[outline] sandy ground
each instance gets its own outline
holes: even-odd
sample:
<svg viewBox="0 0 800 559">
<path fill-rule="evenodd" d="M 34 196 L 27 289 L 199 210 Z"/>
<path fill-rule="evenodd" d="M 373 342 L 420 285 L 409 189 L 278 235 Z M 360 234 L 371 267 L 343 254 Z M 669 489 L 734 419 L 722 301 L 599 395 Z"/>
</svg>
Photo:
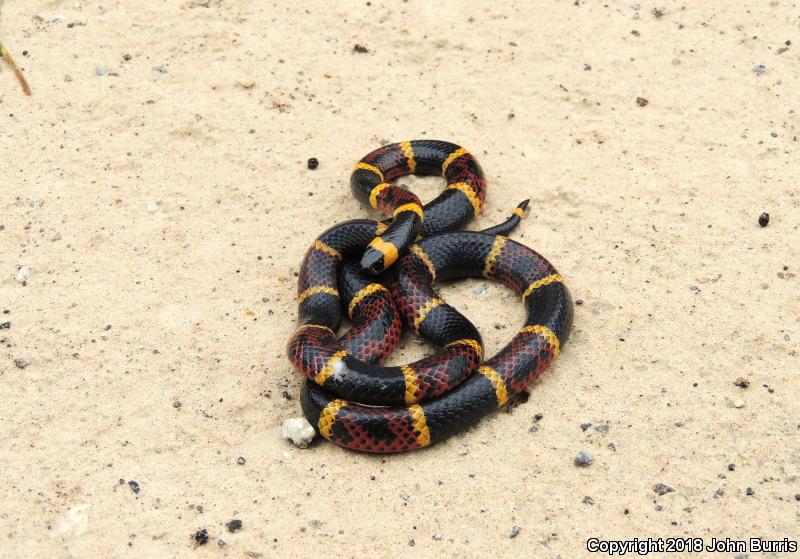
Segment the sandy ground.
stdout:
<svg viewBox="0 0 800 559">
<path fill-rule="evenodd" d="M 800 430 L 798 374 L 800 255 L 798 11 L 794 2 L 559 2 L 515 3 L 390 1 L 273 3 L 227 0 L 93 1 L 5 0 L 0 7 L 0 36 L 30 80 L 34 96 L 26 98 L 7 66 L 0 69 L 0 304 L 0 342 L 0 557 L 321 557 L 574 557 L 584 555 L 589 537 L 800 538 Z M 531 197 L 533 210 L 514 237 L 538 249 L 559 268 L 580 304 L 569 345 L 533 388 L 530 401 L 436 447 L 402 456 L 378 457 L 348 452 L 322 441 L 303 451 L 280 439 L 280 422 L 299 413 L 299 378 L 284 357 L 284 344 L 295 325 L 295 275 L 308 244 L 327 226 L 346 219 L 377 215 L 352 199 L 347 182 L 353 162 L 382 143 L 417 138 L 448 139 L 471 149 L 490 181 L 486 210 L 471 228 L 498 223 L 522 198 Z M 492 355 L 522 322 L 524 311 L 508 289 L 476 280 L 443 287 L 441 294 L 476 322 Z M 392 363 L 420 356 L 431 349 L 407 335 Z M 406 180 L 428 200 L 443 186 L 438 179 Z M 588 468 L 572 463 L 582 449 L 595 458 Z M 200 547 L 189 536 L 204 527 L 211 537 Z M 21 265 L 31 270 L 26 286 L 14 279 Z M 233 518 L 244 524 L 235 534 L 224 527 Z M 762 211 L 772 216 L 766 229 L 756 223 Z M 307 170 L 308 157 L 319 158 L 319 169 Z M 658 496 L 657 483 L 674 490 Z"/>
</svg>

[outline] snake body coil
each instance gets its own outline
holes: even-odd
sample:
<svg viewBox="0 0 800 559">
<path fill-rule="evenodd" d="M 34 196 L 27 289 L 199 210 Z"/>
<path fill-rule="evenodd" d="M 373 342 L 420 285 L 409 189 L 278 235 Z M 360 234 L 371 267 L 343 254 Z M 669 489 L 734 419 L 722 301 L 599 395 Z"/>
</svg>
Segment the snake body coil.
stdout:
<svg viewBox="0 0 800 559">
<path fill-rule="evenodd" d="M 517 226 L 528 204 L 525 200 L 506 222 L 482 232 L 450 232 L 480 211 L 485 195 L 485 182 L 479 165 L 469 153 L 453 143 L 423 140 L 387 145 L 366 156 L 355 167 L 350 183 L 356 196 L 394 217 L 389 224 L 368 220 L 354 220 L 335 225 L 320 236 L 308 251 L 299 274 L 298 294 L 300 326 L 287 344 L 287 355 L 297 370 L 309 379 L 302 388 L 301 403 L 305 415 L 323 437 L 347 448 L 371 452 L 403 452 L 431 444 L 471 426 L 491 410 L 501 407 L 525 389 L 550 363 L 568 337 L 573 315 L 570 294 L 556 270 L 538 253 L 504 236 Z M 467 319 L 438 296 L 432 286 L 436 280 L 481 276 L 499 281 L 520 294 L 527 310 L 527 322 L 506 347 L 482 365 L 483 347 L 479 333 Z M 382 365 L 398 341 L 402 323 L 442 349 L 439 353 L 402 366 L 386 367 Z M 449 184 L 443 193 L 423 208 L 415 195 L 385 182 L 407 174 L 441 174 Z M 344 306 L 353 322 L 353 328 L 337 341 L 335 336 Z M 395 264 L 389 290 L 370 276 Z"/>
</svg>

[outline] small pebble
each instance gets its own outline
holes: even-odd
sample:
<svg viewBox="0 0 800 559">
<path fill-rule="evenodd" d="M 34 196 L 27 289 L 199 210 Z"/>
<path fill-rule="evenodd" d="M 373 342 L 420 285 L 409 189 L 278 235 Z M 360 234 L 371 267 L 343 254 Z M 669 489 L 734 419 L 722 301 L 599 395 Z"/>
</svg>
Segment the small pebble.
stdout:
<svg viewBox="0 0 800 559">
<path fill-rule="evenodd" d="M 304 417 L 288 418 L 282 423 L 282 437 L 290 441 L 296 446 L 300 448 L 307 448 L 315 436 L 316 431 Z"/>
<path fill-rule="evenodd" d="M 30 271 L 27 267 L 23 266 L 19 268 L 15 277 L 16 281 L 25 285 L 30 275 Z"/>
<path fill-rule="evenodd" d="M 669 493 L 674 492 L 673 488 L 663 483 L 658 483 L 653 486 L 653 491 L 658 495 L 663 495 Z"/>
<path fill-rule="evenodd" d="M 796 501 L 800 501 L 800 493 L 796 493 L 798 494 L 794 494 L 796 495 L 794 496 Z"/>
<path fill-rule="evenodd" d="M 748 387 L 750 383 L 749 380 L 748 380 L 743 377 L 739 377 L 734 381 L 734 385 L 736 386 L 744 389 Z"/>
<path fill-rule="evenodd" d="M 217 543 L 220 548 L 222 548 L 226 546 L 228 544 L 222 539 L 218 539 L 218 541 Z"/>
<path fill-rule="evenodd" d="M 24 359 L 20 358 L 15 358 L 14 361 L 15 366 L 20 369 L 24 369 L 27 367 L 31 364 L 30 362 Z"/>
<path fill-rule="evenodd" d="M 752 496 L 754 495 L 754 491 L 751 487 L 747 487 L 746 492 L 747 496 Z"/>
<path fill-rule="evenodd" d="M 246 459 L 244 457 L 240 456 L 237 459 L 237 464 L 242 465 L 243 465 L 246 463 Z"/>
<path fill-rule="evenodd" d="M 727 469 L 730 471 L 734 471 L 735 469 L 735 464 L 731 463 L 729 465 L 728 463 Z"/>
<path fill-rule="evenodd" d="M 168 72 L 167 68 L 162 65 L 152 67 L 152 72 L 155 73 L 160 74 L 164 74 L 168 73 Z"/>
<path fill-rule="evenodd" d="M 758 222 L 761 227 L 765 227 L 768 225 L 770 217 L 768 213 L 764 212 L 758 217 Z"/>
<path fill-rule="evenodd" d="M 312 157 L 308 159 L 307 164 L 307 168 L 311 170 L 315 169 L 319 166 L 319 162 L 317 158 Z"/>
<path fill-rule="evenodd" d="M 95 72 L 97 76 L 105 76 L 108 74 L 108 70 L 106 66 L 100 65 L 102 66 L 98 66 L 95 68 Z"/>
<path fill-rule="evenodd" d="M 242 521 L 239 519 L 233 519 L 226 523 L 226 527 L 228 531 L 232 533 L 238 531 L 242 529 Z"/>
<path fill-rule="evenodd" d="M 155 213 L 159 211 L 159 203 L 155 201 L 149 201 L 147 205 L 147 209 L 149 213 Z"/>
<path fill-rule="evenodd" d="M 133 480 L 127 481 L 130 488 L 135 494 L 139 494 L 140 492 L 140 488 L 139 483 Z"/>
<path fill-rule="evenodd" d="M 132 55 L 131 55 L 127 53 L 125 54 L 122 57 L 124 61 L 129 61 L 132 59 Z"/>
<path fill-rule="evenodd" d="M 11 327 L 11 322 L 7 322 L 0 323 L 0 330 L 6 329 L 10 329 Z"/>
<path fill-rule="evenodd" d="M 514 525 L 509 529 L 508 534 L 508 538 L 512 539 L 518 536 L 521 530 L 521 527 Z"/>
<path fill-rule="evenodd" d="M 637 105 L 640 105 L 638 106 L 643 107 L 649 104 L 649 101 L 645 98 L 641 97 L 637 97 L 636 100 Z"/>
<path fill-rule="evenodd" d="M 584 431 L 588 430 L 592 425 L 591 423 L 584 423 L 580 425 L 581 430 Z"/>
<path fill-rule="evenodd" d="M 752 68 L 753 72 L 759 75 L 764 73 L 766 71 L 766 67 L 764 65 L 760 64 Z"/>
<path fill-rule="evenodd" d="M 360 53 L 367 53 L 369 52 L 367 47 L 363 45 L 359 44 L 355 44 L 353 48 L 353 52 Z"/>
<path fill-rule="evenodd" d="M 733 402 L 733 406 L 738 409 L 740 409 L 744 407 L 745 406 L 745 402 L 741 399 L 738 399 Z"/>
<path fill-rule="evenodd" d="M 203 528 L 203 529 L 197 531 L 192 535 L 192 539 L 194 540 L 197 545 L 204 545 L 208 542 L 209 538 L 207 529 Z"/>
<path fill-rule="evenodd" d="M 593 456 L 589 452 L 582 450 L 576 456 L 574 460 L 575 465 L 579 467 L 587 467 L 592 464 L 593 460 Z"/>
</svg>

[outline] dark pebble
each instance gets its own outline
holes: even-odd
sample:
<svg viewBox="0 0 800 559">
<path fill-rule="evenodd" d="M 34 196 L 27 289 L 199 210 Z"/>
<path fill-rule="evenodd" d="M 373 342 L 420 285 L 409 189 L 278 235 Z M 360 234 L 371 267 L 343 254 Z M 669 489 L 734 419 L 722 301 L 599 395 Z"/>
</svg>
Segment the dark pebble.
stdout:
<svg viewBox="0 0 800 559">
<path fill-rule="evenodd" d="M 584 301 L 581 299 L 577 299 L 575 302 L 575 304 L 579 306 L 583 304 Z"/>
<path fill-rule="evenodd" d="M 138 483 L 134 480 L 127 481 L 130 488 L 135 494 L 139 494 L 140 492 L 140 487 Z"/>
<path fill-rule="evenodd" d="M 307 164 L 307 168 L 311 170 L 315 169 L 319 166 L 319 162 L 317 158 L 312 157 L 308 159 Z"/>
<path fill-rule="evenodd" d="M 794 496 L 796 501 L 800 501 L 800 493 L 796 493 L 798 494 L 794 494 L 796 495 Z"/>
<path fill-rule="evenodd" d="M 664 16 L 666 11 L 662 8 L 652 8 L 652 13 L 656 18 L 660 18 Z"/>
<path fill-rule="evenodd" d="M 574 460 L 575 465 L 579 467 L 587 467 L 592 464 L 593 460 L 592 456 L 589 452 L 581 450 L 576 456 Z"/>
<path fill-rule="evenodd" d="M 2 322 L 4 323 L 0 323 L 0 330 L 6 329 L 10 329 L 11 325 L 11 322 Z"/>
<path fill-rule="evenodd" d="M 544 417 L 543 413 L 536 413 L 534 416 L 535 421 L 540 421 Z"/>
<path fill-rule="evenodd" d="M 768 225 L 770 217 L 768 213 L 764 212 L 758 217 L 758 222 L 761 227 L 765 227 Z"/>
<path fill-rule="evenodd" d="M 591 423 L 584 423 L 580 425 L 581 430 L 584 431 L 588 430 L 592 425 Z"/>
<path fill-rule="evenodd" d="M 640 105 L 638 106 L 643 107 L 649 104 L 649 101 L 645 98 L 641 97 L 637 97 L 636 100 L 637 105 Z"/>
<path fill-rule="evenodd" d="M 508 536 L 511 540 L 512 539 L 518 536 L 521 530 L 522 529 L 518 526 L 514 525 L 509 530 Z"/>
<path fill-rule="evenodd" d="M 226 527 L 228 531 L 232 533 L 238 531 L 242 529 L 242 521 L 239 519 L 233 519 L 226 523 Z"/>
<path fill-rule="evenodd" d="M 282 397 L 287 400 L 291 400 L 293 399 L 292 395 L 287 392 L 289 391 L 283 391 L 282 393 Z"/>
<path fill-rule="evenodd" d="M 754 495 L 754 491 L 751 487 L 747 487 L 746 492 L 746 493 L 748 496 L 752 496 Z"/>
<path fill-rule="evenodd" d="M 363 45 L 359 44 L 355 44 L 353 48 L 353 52 L 360 53 L 367 53 L 369 52 L 367 47 Z"/>
<path fill-rule="evenodd" d="M 653 486 L 653 490 L 656 494 L 661 495 L 668 493 L 674 492 L 673 488 L 667 485 L 662 483 L 658 483 Z"/>
<path fill-rule="evenodd" d="M 132 59 L 132 55 L 131 55 L 127 53 L 125 54 L 124 54 L 122 58 L 126 61 L 130 61 Z"/>
<path fill-rule="evenodd" d="M 243 457 L 241 456 L 237 458 L 237 464 L 242 465 L 243 465 L 246 463 L 246 459 Z"/>
<path fill-rule="evenodd" d="M 194 540 L 197 545 L 204 545 L 208 543 L 209 537 L 207 529 L 203 528 L 203 529 L 197 531 L 192 535 L 192 539 Z"/>
<path fill-rule="evenodd" d="M 729 465 L 728 463 L 727 469 L 730 471 L 734 471 L 735 469 L 735 464 L 731 463 Z"/>
</svg>

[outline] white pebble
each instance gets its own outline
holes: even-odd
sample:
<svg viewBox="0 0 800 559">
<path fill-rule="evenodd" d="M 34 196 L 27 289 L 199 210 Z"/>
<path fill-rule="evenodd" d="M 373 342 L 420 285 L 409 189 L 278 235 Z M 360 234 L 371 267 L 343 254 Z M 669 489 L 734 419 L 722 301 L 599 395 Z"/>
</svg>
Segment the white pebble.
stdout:
<svg viewBox="0 0 800 559">
<path fill-rule="evenodd" d="M 296 446 L 300 448 L 307 448 L 314 438 L 316 433 L 314 429 L 308 421 L 303 417 L 298 417 L 285 420 L 282 425 L 282 437 L 291 441 Z"/>
<path fill-rule="evenodd" d="M 26 283 L 30 275 L 30 271 L 27 267 L 23 266 L 18 269 L 15 278 L 17 282 L 24 284 Z"/>
<path fill-rule="evenodd" d="M 734 401 L 733 406 L 738 409 L 742 408 L 745 406 L 745 402 L 741 399 L 738 399 Z"/>
<path fill-rule="evenodd" d="M 148 212 L 153 213 L 155 213 L 159 211 L 160 207 L 158 202 L 152 201 L 150 202 L 149 202 L 147 206 Z"/>
</svg>

